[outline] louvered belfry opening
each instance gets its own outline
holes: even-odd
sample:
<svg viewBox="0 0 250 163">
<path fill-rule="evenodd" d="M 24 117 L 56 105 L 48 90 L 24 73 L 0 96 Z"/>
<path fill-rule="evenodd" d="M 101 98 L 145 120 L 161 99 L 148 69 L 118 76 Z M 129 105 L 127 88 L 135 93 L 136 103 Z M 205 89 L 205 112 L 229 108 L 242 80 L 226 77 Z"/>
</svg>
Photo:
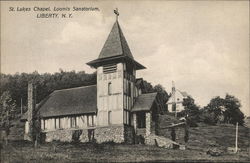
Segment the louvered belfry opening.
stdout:
<svg viewBox="0 0 250 163">
<path fill-rule="evenodd" d="M 112 73 L 117 71 L 117 65 L 115 64 L 110 64 L 108 65 L 104 65 L 103 68 L 103 73 L 105 74 Z"/>
</svg>

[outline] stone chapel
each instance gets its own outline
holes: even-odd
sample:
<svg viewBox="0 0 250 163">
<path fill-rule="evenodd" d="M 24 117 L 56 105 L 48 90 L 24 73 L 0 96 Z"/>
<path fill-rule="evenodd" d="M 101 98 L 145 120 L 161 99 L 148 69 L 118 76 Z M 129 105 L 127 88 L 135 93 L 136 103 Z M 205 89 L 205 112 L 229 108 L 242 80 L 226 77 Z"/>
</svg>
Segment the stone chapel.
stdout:
<svg viewBox="0 0 250 163">
<path fill-rule="evenodd" d="M 146 143 L 151 141 L 148 138 L 153 135 L 157 135 L 157 115 L 161 108 L 157 93 L 142 94 L 143 84 L 142 78 L 136 78 L 136 71 L 146 69 L 143 65 L 136 61 L 132 54 L 119 24 L 118 20 L 116 20 L 106 41 L 97 59 L 91 61 L 86 64 L 97 70 L 97 84 L 74 88 L 60 90 L 56 90 L 38 104 L 36 104 L 35 97 L 36 88 L 33 84 L 29 84 L 28 89 L 28 111 L 23 117 L 25 124 L 25 132 L 24 139 L 30 140 L 29 134 L 34 120 L 39 117 L 41 131 L 45 137 L 45 141 L 49 142 L 54 140 L 65 141 L 71 141 L 75 137 L 82 142 L 94 141 L 99 143 L 112 141 L 118 143 L 135 143 L 137 137 L 143 137 Z"/>
</svg>

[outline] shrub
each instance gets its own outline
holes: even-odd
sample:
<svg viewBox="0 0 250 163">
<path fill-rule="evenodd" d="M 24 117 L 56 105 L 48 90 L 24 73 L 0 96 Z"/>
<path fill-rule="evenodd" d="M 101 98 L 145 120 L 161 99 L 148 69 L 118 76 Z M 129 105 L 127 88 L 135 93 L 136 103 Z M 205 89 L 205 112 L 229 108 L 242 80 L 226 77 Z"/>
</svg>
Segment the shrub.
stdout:
<svg viewBox="0 0 250 163">
<path fill-rule="evenodd" d="M 217 122 L 216 121 L 215 114 L 214 113 L 204 112 L 203 112 L 201 116 L 201 120 L 205 123 L 209 125 L 216 125 Z"/>
<path fill-rule="evenodd" d="M 187 125 L 191 127 L 198 127 L 196 118 L 194 117 L 189 117 L 187 118 L 186 119 Z"/>
</svg>

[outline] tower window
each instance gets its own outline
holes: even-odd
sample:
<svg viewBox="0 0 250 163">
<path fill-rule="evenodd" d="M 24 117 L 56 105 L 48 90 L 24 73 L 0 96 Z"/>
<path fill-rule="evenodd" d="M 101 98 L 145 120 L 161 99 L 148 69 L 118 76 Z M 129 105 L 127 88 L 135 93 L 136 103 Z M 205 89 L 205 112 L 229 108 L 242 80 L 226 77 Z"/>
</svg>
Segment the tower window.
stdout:
<svg viewBox="0 0 250 163">
<path fill-rule="evenodd" d="M 131 116 L 130 118 L 131 115 L 129 111 L 128 110 L 124 110 L 123 114 L 123 118 L 124 124 L 131 125 Z"/>
<path fill-rule="evenodd" d="M 112 112 L 110 110 L 108 113 L 108 124 L 111 125 L 112 124 L 111 119 L 112 118 L 111 115 Z"/>
<path fill-rule="evenodd" d="M 128 82 L 128 96 L 131 96 L 131 84 L 132 83 Z"/>
<path fill-rule="evenodd" d="M 110 81 L 108 84 L 108 95 L 111 95 L 112 91 L 112 83 Z"/>
</svg>

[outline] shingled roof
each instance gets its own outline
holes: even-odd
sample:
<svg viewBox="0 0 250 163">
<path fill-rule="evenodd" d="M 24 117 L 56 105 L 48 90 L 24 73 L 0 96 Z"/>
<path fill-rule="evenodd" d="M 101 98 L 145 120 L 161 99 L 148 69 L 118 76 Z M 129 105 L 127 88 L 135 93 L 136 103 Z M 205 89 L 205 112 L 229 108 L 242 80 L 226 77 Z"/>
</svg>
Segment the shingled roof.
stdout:
<svg viewBox="0 0 250 163">
<path fill-rule="evenodd" d="M 72 115 L 81 114 L 92 113 L 96 113 L 97 109 L 97 104 L 96 85 L 91 85 L 93 86 L 88 86 L 73 88 L 69 89 L 57 90 L 50 94 L 46 101 L 41 105 L 39 109 L 40 115 L 42 117 L 50 117 L 57 116 Z"/>
<path fill-rule="evenodd" d="M 138 96 L 135 103 L 133 108 L 132 109 L 133 112 L 140 111 L 150 111 L 150 110 L 152 106 L 154 101 L 155 101 L 157 94 L 158 93 L 148 93 L 146 94 L 142 94 Z"/>
<path fill-rule="evenodd" d="M 118 21 L 116 21 L 113 26 L 111 31 L 100 53 L 98 58 L 101 59 L 115 56 L 124 55 L 122 56 L 127 56 L 133 59 L 133 57 L 126 40 L 120 27 Z"/>
<path fill-rule="evenodd" d="M 89 65 L 96 68 L 97 67 L 104 64 L 104 63 L 107 64 L 118 62 L 132 62 L 137 70 L 141 69 L 145 69 L 145 67 L 136 61 L 134 59 L 127 42 L 125 38 L 118 22 L 119 21 L 116 21 L 113 26 L 103 47 L 99 55 L 98 59 L 96 59 L 87 63 Z"/>
</svg>

